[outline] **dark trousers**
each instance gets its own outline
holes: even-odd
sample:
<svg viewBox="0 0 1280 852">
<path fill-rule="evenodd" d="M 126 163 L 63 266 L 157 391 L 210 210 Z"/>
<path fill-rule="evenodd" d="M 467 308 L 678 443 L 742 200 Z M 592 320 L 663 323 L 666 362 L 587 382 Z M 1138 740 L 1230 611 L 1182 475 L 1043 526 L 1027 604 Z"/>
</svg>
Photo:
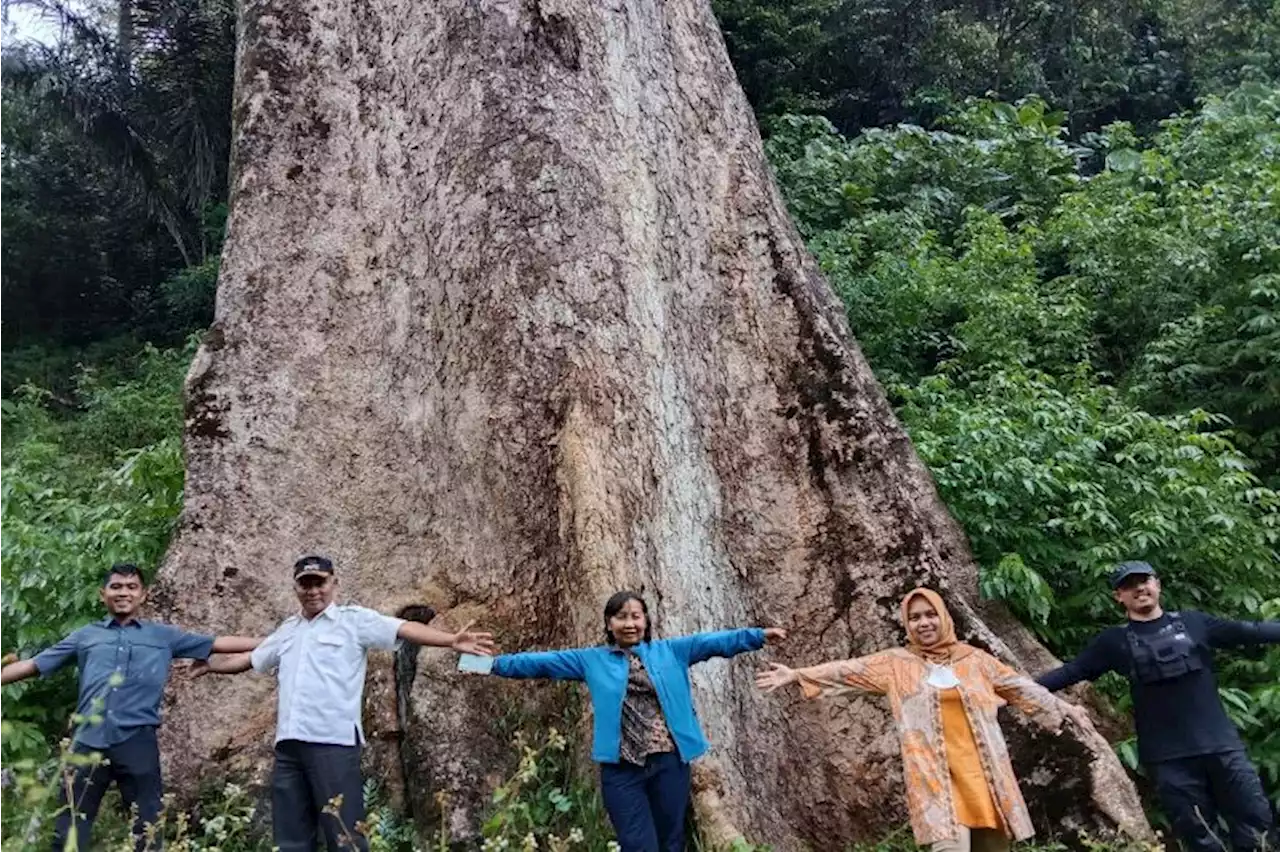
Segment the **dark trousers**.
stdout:
<svg viewBox="0 0 1280 852">
<path fill-rule="evenodd" d="M 367 840 L 355 828 L 365 817 L 359 746 L 310 743 L 297 740 L 283 740 L 276 744 L 272 777 L 273 841 L 279 852 L 312 852 L 319 849 L 319 834 L 323 834 L 329 852 L 358 850 L 368 852 Z"/>
<path fill-rule="evenodd" d="M 1173 831 L 1187 852 L 1220 852 L 1231 847 L 1238 852 L 1252 852 L 1263 849 L 1272 826 L 1271 808 L 1256 771 L 1244 752 L 1240 750 L 1157 762 L 1149 766 L 1155 778 L 1157 792 L 1162 808 L 1172 824 Z M 1227 823 L 1227 829 L 1224 833 L 1219 822 L 1220 817 Z"/>
<path fill-rule="evenodd" d="M 690 765 L 682 762 L 676 752 L 649 755 L 643 767 L 623 762 L 601 765 L 601 785 L 603 802 L 615 831 L 622 852 L 684 852 L 684 822 L 690 796 Z"/>
<path fill-rule="evenodd" d="M 137 808 L 133 831 L 136 850 L 160 850 L 163 844 L 158 827 L 163 789 L 159 753 L 155 727 L 140 728 L 125 741 L 103 749 L 91 748 L 78 743 L 72 748 L 76 754 L 87 755 L 98 750 L 106 760 L 96 765 L 68 767 L 59 783 L 59 812 L 56 820 L 53 845 L 54 852 L 63 852 L 74 820 L 77 849 L 83 852 L 90 850 L 90 836 L 103 796 L 112 782 L 117 783 L 125 808 Z M 148 837 L 148 826 L 155 826 L 152 837 Z"/>
</svg>

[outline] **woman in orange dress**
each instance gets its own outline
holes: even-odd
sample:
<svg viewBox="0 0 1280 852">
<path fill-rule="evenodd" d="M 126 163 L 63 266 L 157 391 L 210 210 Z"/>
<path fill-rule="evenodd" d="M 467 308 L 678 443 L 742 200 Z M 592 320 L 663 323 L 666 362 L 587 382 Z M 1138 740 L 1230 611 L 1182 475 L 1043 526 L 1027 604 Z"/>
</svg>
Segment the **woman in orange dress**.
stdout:
<svg viewBox="0 0 1280 852">
<path fill-rule="evenodd" d="M 757 675 L 757 685 L 768 693 L 791 683 L 798 683 L 807 699 L 857 690 L 888 696 L 900 737 L 910 821 L 917 844 L 931 846 L 934 852 L 1004 852 L 1013 840 L 1022 840 L 1035 835 L 1027 809 L 1019 790 L 997 718 L 997 710 L 1008 702 L 1051 731 L 1058 732 L 1066 716 L 1085 726 L 1091 724 L 1083 709 L 1065 702 L 985 652 L 957 640 L 954 623 L 939 594 L 919 587 L 905 597 L 900 607 L 909 645 L 859 658 L 794 669 L 777 664 Z"/>
</svg>

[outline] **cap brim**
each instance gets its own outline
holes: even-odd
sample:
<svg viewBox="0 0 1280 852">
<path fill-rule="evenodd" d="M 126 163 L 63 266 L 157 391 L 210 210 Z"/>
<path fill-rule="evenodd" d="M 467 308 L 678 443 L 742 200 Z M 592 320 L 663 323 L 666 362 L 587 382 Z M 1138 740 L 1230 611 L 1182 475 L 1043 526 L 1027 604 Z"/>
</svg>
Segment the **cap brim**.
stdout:
<svg viewBox="0 0 1280 852">
<path fill-rule="evenodd" d="M 309 576 L 313 576 L 325 578 L 333 576 L 333 571 L 315 570 L 305 570 L 295 574 L 293 579 L 297 580 Z"/>
<path fill-rule="evenodd" d="M 1111 585 L 1113 589 L 1118 589 L 1125 581 L 1131 577 L 1136 576 L 1150 577 L 1155 576 L 1155 571 L 1132 570 L 1125 573 L 1112 581 Z"/>
</svg>

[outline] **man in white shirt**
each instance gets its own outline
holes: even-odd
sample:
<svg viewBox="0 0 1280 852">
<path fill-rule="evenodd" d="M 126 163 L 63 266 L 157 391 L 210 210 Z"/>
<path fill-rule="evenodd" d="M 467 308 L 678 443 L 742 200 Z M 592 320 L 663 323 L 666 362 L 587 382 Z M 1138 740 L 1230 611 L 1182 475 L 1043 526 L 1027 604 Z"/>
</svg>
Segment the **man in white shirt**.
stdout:
<svg viewBox="0 0 1280 852">
<path fill-rule="evenodd" d="M 322 830 L 329 852 L 352 849 L 367 850 L 367 842 L 355 826 L 365 818 L 359 753 L 364 740 L 361 717 L 367 651 L 372 648 L 391 650 L 399 638 L 418 645 L 448 647 L 463 653 L 493 654 L 492 634 L 469 631 L 470 624 L 454 635 L 424 624 L 390 617 L 363 607 L 334 604 L 338 583 L 331 560 L 321 556 L 306 556 L 294 563 L 294 587 L 302 612 L 287 619 L 252 652 L 215 658 L 204 668 L 213 673 L 238 673 L 251 667 L 260 674 L 276 671 L 279 685 L 277 729 L 272 785 L 274 845 L 282 852 L 311 852 L 319 848 L 318 828 Z"/>
</svg>

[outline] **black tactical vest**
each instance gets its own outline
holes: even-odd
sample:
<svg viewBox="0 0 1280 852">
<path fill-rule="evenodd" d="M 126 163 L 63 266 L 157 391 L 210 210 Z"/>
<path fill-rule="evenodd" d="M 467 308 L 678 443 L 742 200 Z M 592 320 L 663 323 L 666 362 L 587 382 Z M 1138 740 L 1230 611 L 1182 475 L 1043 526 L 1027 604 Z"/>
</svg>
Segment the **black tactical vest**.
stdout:
<svg viewBox="0 0 1280 852">
<path fill-rule="evenodd" d="M 1148 636 L 1139 636 L 1130 623 L 1126 630 L 1131 656 L 1131 677 L 1142 683 L 1153 683 L 1177 678 L 1203 668 L 1203 661 L 1196 652 L 1196 642 L 1188 632 L 1178 612 L 1169 612 L 1170 622 L 1155 633 Z"/>
</svg>

